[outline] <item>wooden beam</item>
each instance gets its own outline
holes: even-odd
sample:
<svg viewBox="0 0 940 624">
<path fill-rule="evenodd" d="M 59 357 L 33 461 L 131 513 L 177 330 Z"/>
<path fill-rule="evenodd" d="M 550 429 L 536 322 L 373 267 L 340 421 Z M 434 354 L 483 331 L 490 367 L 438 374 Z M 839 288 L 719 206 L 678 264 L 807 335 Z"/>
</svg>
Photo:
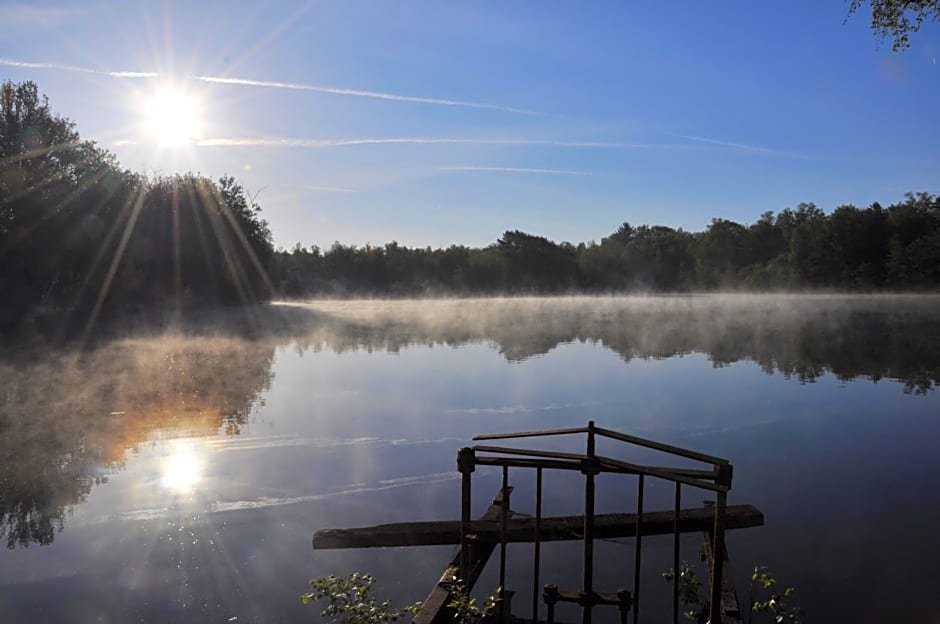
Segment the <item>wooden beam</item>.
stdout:
<svg viewBox="0 0 940 624">
<path fill-rule="evenodd" d="M 413 620 L 414 624 L 440 624 L 446 621 L 447 605 L 451 599 L 454 580 L 458 574 L 460 567 L 460 552 L 458 551 L 445 570 L 438 582 L 434 587 Z M 469 575 L 465 582 L 466 593 L 470 593 L 496 547 L 497 542 L 476 540 L 471 541 Z M 481 517 L 479 521 L 495 521 L 501 516 L 505 491 L 501 490 Z M 510 494 L 513 487 L 507 487 Z M 316 537 L 313 544 L 316 549 Z"/>
<path fill-rule="evenodd" d="M 318 549 L 418 546 L 423 545 L 454 545 L 460 543 L 460 521 L 432 521 L 389 524 L 349 529 L 323 529 L 313 535 L 313 548 Z M 541 520 L 541 541 L 581 540 L 583 536 L 583 515 L 546 517 Z M 614 514 L 596 514 L 594 529 L 595 538 L 635 537 L 637 532 L 637 514 Z M 703 507 L 680 510 L 679 532 L 707 532 L 714 527 L 714 508 Z M 727 506 L 725 529 L 739 529 L 764 525 L 764 515 L 752 505 Z M 674 527 L 674 511 L 644 512 L 641 530 L 642 536 L 672 534 Z M 512 543 L 534 541 L 535 527 L 534 518 L 512 518 L 508 523 L 507 540 Z M 482 518 L 471 523 L 470 529 L 479 542 L 499 542 L 500 524 L 496 519 Z"/>
<path fill-rule="evenodd" d="M 741 624 L 742 617 L 736 593 L 731 576 L 731 572 L 726 548 L 722 545 L 721 552 L 717 554 L 723 559 L 723 565 L 721 591 L 721 604 L 722 624 Z M 703 557 L 710 572 L 712 570 L 715 553 L 712 543 L 712 534 L 708 531 L 704 531 Z M 710 578 L 710 584 L 714 581 Z"/>
</svg>

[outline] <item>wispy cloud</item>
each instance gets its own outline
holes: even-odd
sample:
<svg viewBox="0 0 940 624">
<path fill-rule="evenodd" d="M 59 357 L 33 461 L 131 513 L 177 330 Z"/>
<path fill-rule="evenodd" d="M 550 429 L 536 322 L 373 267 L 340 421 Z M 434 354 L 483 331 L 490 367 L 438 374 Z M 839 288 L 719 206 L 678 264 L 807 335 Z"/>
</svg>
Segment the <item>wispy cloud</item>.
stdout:
<svg viewBox="0 0 940 624">
<path fill-rule="evenodd" d="M 452 172 L 488 172 L 511 173 L 544 174 L 576 176 L 590 176 L 605 175 L 600 173 L 585 171 L 541 168 L 511 167 L 478 166 L 454 166 L 450 167 L 442 167 L 438 168 L 439 171 Z"/>
<path fill-rule="evenodd" d="M 812 154 L 808 153 L 748 144 L 694 135 L 672 134 L 673 137 L 702 144 L 704 146 L 713 146 L 720 149 L 725 149 L 733 153 L 735 152 L 749 155 L 817 161 L 841 161 L 850 160 L 846 156 L 830 154 Z"/>
<path fill-rule="evenodd" d="M 521 108 L 490 103 L 444 98 L 397 94 L 386 92 L 290 82 L 261 80 L 233 77 L 198 75 L 184 78 L 208 83 L 262 88 L 306 91 L 334 95 L 443 106 L 490 110 L 523 115 L 544 115 L 540 112 Z M 0 65 L 14 67 L 57 70 L 121 78 L 156 78 L 162 75 L 155 72 L 98 70 L 97 69 L 52 62 L 37 62 L 9 59 L 0 59 Z"/>
<path fill-rule="evenodd" d="M 159 73 L 149 72 L 123 71 L 109 71 L 57 63 L 41 62 L 34 62 L 0 58 L 0 65 L 4 66 L 35 69 L 48 69 L 82 73 L 119 78 L 154 78 L 159 76 Z"/>
<path fill-rule="evenodd" d="M 732 148 L 740 150 L 770 154 L 776 153 L 776 150 L 769 148 L 709 138 L 699 136 L 676 134 L 674 137 L 696 142 L 719 146 Z"/>
<path fill-rule="evenodd" d="M 495 104 L 444 98 L 404 95 L 384 92 L 333 87 L 300 83 L 256 80 L 240 78 L 205 76 L 192 76 L 193 79 L 209 83 L 293 90 L 308 91 L 336 95 L 369 98 L 393 101 L 494 110 L 518 114 L 531 115 L 541 115 L 542 113 L 531 110 Z"/>
<path fill-rule="evenodd" d="M 71 17 L 80 12 L 79 8 L 71 7 L 37 6 L 26 4 L 6 4 L 0 6 L 0 24 L 22 26 L 45 26 L 51 23 L 56 23 Z"/>
<path fill-rule="evenodd" d="M 452 144 L 508 146 L 548 146 L 574 148 L 623 149 L 646 149 L 681 148 L 683 146 L 648 143 L 626 143 L 538 139 L 459 138 L 449 137 L 401 137 L 379 138 L 329 139 L 305 139 L 285 137 L 220 137 L 200 140 L 195 144 L 205 147 L 228 146 L 252 146 L 320 148 L 367 145 L 417 144 L 421 145 Z"/>
<path fill-rule="evenodd" d="M 345 194 L 358 193 L 358 190 L 349 188 L 328 186 L 312 185 L 301 185 L 302 189 L 314 192 L 333 193 Z"/>
</svg>

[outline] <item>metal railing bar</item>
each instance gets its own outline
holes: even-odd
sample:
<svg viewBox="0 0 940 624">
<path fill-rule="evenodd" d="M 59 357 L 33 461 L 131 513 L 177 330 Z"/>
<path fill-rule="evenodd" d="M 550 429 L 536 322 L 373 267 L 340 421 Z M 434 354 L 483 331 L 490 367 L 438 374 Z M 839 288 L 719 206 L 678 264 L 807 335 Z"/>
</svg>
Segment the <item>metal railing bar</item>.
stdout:
<svg viewBox="0 0 940 624">
<path fill-rule="evenodd" d="M 540 430 L 510 433 L 484 434 L 475 436 L 472 440 L 477 441 L 522 438 L 539 437 L 559 435 L 565 435 L 583 433 L 589 431 L 584 427 L 579 427 L 575 428 L 566 428 L 547 430 Z"/>
<path fill-rule="evenodd" d="M 580 471 L 582 467 L 580 461 L 570 460 L 536 459 L 526 459 L 502 457 L 484 457 L 477 457 L 475 461 L 479 465 L 504 466 L 528 468 L 542 468 Z M 601 466 L 602 472 L 618 474 L 640 475 L 647 471 L 669 472 L 676 475 L 699 479 L 716 480 L 716 473 L 711 470 L 704 470 L 642 465 L 637 464 L 641 470 L 628 469 L 611 466 Z"/>
<path fill-rule="evenodd" d="M 709 483 L 696 479 L 671 472 L 671 469 L 662 470 L 652 467 L 638 465 L 610 458 L 598 456 L 596 459 L 601 463 L 602 470 L 605 465 L 633 471 L 637 473 L 662 478 L 667 480 L 692 486 L 712 491 L 726 491 L 730 488 L 724 485 L 715 483 Z"/>
<path fill-rule="evenodd" d="M 638 437 L 599 427 L 596 427 L 594 432 L 605 437 L 633 444 L 692 459 L 715 465 L 725 465 L 731 463 L 726 459 L 709 455 L 686 449 Z"/>
<path fill-rule="evenodd" d="M 487 446 L 476 446 L 471 447 L 475 452 L 492 453 L 574 461 L 598 461 L 602 472 L 622 472 L 626 471 L 660 477 L 667 480 L 681 482 L 696 487 L 713 491 L 727 491 L 728 487 L 720 484 L 706 483 L 691 477 L 687 477 L 669 468 L 661 469 L 657 467 L 644 466 L 602 456 L 589 457 L 589 456 L 563 452 L 516 448 Z M 708 478 L 715 478 L 714 473 L 709 473 Z M 609 470 L 610 467 L 618 468 L 616 471 Z M 479 457 L 476 462 L 481 463 Z M 687 469 L 679 469 L 683 472 Z"/>
</svg>

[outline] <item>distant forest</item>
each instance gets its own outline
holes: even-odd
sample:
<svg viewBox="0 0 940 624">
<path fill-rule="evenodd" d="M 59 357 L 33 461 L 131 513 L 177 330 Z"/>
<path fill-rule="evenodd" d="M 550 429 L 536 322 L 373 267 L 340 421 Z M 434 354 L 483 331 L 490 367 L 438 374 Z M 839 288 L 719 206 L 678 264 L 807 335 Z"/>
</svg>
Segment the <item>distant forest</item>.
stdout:
<svg viewBox="0 0 940 624">
<path fill-rule="evenodd" d="M 588 292 L 823 289 L 857 291 L 898 290 L 915 291 L 940 289 L 940 198 L 927 193 L 910 194 L 892 206 L 840 206 L 828 215 L 812 203 L 763 215 L 751 225 L 716 218 L 703 232 L 626 223 L 598 243 L 557 243 L 531 233 L 508 231 L 487 247 L 410 248 L 397 244 L 352 246 L 335 243 L 329 250 L 300 246 L 276 252 L 260 207 L 232 176 L 214 180 L 193 173 L 152 178 L 120 168 L 114 156 L 91 141 L 82 140 L 72 122 L 54 113 L 33 82 L 4 82 L 0 92 L 0 327 L 15 327 L 38 312 L 65 315 L 67 321 L 90 326 L 99 318 L 143 310 L 258 302 L 278 297 Z"/>
<path fill-rule="evenodd" d="M 520 231 L 507 231 L 495 243 L 480 249 L 456 245 L 441 249 L 403 247 L 394 242 L 381 246 L 354 247 L 336 243 L 328 250 L 297 245 L 290 251 L 279 250 L 274 257 L 274 273 L 280 293 L 289 297 L 324 295 L 402 295 L 428 293 L 542 293 L 581 292 L 749 290 L 931 291 L 940 288 L 940 198 L 927 193 L 907 194 L 904 201 L 884 207 L 876 203 L 864 208 L 844 204 L 828 215 L 811 202 L 778 213 L 766 212 L 750 225 L 715 218 L 704 232 L 690 232 L 659 225 L 634 226 L 626 222 L 599 243 L 559 243 Z"/>
</svg>

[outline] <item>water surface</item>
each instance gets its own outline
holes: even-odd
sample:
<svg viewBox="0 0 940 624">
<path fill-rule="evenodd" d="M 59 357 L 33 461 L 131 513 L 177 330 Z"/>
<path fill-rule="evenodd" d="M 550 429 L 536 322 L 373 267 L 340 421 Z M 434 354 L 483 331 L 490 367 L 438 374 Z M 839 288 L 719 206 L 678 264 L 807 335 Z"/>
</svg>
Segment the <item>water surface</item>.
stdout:
<svg viewBox="0 0 940 624">
<path fill-rule="evenodd" d="M 402 602 L 423 599 L 453 551 L 450 547 L 314 552 L 309 545 L 314 530 L 403 520 L 456 518 L 460 507 L 455 452 L 477 433 L 578 425 L 592 419 L 605 426 L 727 457 L 736 465 L 731 501 L 753 503 L 765 513 L 768 525 L 728 537 L 741 598 L 746 598 L 746 573 L 756 562 L 769 566 L 783 582 L 795 585 L 808 622 L 835 620 L 849 613 L 862 621 L 932 621 L 937 611 L 940 494 L 933 478 L 939 470 L 940 297 L 704 296 L 672 297 L 320 302 L 270 306 L 159 331 L 150 329 L 98 341 L 82 350 L 24 347 L 6 352 L 0 360 L 0 521 L 6 550 L 0 553 L 0 611 L 14 621 L 204 621 L 271 622 L 315 619 L 315 609 L 298 601 L 308 577 L 363 569 L 380 577 L 379 592 Z M 602 590 L 631 585 L 632 549 L 628 541 L 602 544 L 598 552 Z M 544 582 L 577 585 L 577 544 L 547 547 Z M 653 542 L 646 563 L 650 622 L 661 619 L 652 611 L 669 588 L 656 576 L 669 565 L 669 542 Z M 546 513 L 580 513 L 578 481 L 562 476 L 548 482 Z M 623 510 L 633 496 L 630 482 L 602 477 L 600 510 Z M 520 606 L 528 603 L 527 546 L 512 550 Z M 480 510 L 498 487 L 499 475 L 481 469 L 474 478 Z M 520 475 L 512 507 L 532 512 L 532 484 Z M 672 490 L 651 485 L 649 506 L 668 508 Z M 689 535 L 682 555 L 696 561 L 698 538 Z M 496 586 L 490 573 L 480 587 Z"/>
</svg>

